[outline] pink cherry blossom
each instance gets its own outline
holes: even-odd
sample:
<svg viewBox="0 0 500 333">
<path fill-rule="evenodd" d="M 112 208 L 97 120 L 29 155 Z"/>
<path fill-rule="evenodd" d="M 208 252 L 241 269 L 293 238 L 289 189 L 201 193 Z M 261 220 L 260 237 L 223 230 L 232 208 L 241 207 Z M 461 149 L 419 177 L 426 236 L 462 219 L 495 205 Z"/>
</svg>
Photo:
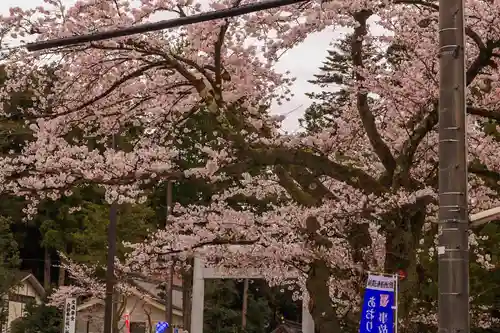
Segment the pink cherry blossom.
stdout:
<svg viewBox="0 0 500 333">
<path fill-rule="evenodd" d="M 351 1 L 316 1 L 264 11 L 239 17 L 67 48 L 30 53 L 18 48 L 1 54 L 9 76 L 0 97 L 4 103 L 13 92 L 32 89 L 34 106 L 23 111 L 35 138 L 25 146 L 21 154 L 0 157 L 2 191 L 34 199 L 25 213 L 34 214 L 39 199 L 70 195 L 71 188 L 90 183 L 105 187 L 108 202 L 133 202 L 145 199 L 146 190 L 158 181 L 197 180 L 220 188 L 209 205 L 177 206 L 167 229 L 157 231 L 145 243 L 131 244 L 132 255 L 118 267 L 122 272 L 160 273 L 177 258 L 200 253 L 210 265 L 229 270 L 259 270 L 270 282 L 288 284 L 293 276 L 297 289 L 310 291 L 312 315 L 318 324 L 323 316 L 349 315 L 359 310 L 360 287 L 368 270 L 393 272 L 397 263 L 405 255 L 409 278 L 401 287 L 418 291 L 416 265 L 426 260 L 435 260 L 433 227 L 437 218 L 437 130 L 438 112 L 437 3 L 417 0 Z M 499 119 L 500 92 L 498 68 L 500 37 L 500 7 L 487 0 L 470 0 L 466 2 L 467 48 L 469 194 L 471 213 L 499 205 L 497 176 L 500 171 L 499 141 L 484 131 L 485 121 Z M 289 99 L 294 78 L 273 68 L 280 56 L 303 42 L 310 34 L 327 29 L 346 29 L 352 32 L 350 67 L 344 87 L 348 96 L 345 105 L 331 105 L 336 115 L 330 124 L 313 133 L 280 134 L 280 119 L 269 106 Z M 159 13 L 181 16 L 199 13 L 208 2 L 164 0 L 142 0 L 138 7 L 126 1 L 82 0 L 66 9 L 56 0 L 30 10 L 16 8 L 0 20 L 2 43 L 23 43 L 21 35 L 32 33 L 42 40 L 111 29 L 142 23 Z M 421 306 L 410 292 L 401 301 L 406 310 L 401 315 L 401 327 L 433 319 L 431 315 L 419 313 Z M 200 164 L 185 168 L 181 162 L 185 152 L 178 146 L 196 133 L 204 137 L 190 148 L 198 153 Z M 98 293 L 102 288 L 84 268 L 73 269 L 84 290 Z M 121 138 L 132 125 L 140 132 L 128 149 L 116 149 L 110 137 Z M 474 257 L 487 271 L 494 266 L 479 242 L 471 246 Z M 207 130 L 185 127 L 194 115 L 202 113 L 212 121 Z M 208 1 L 215 10 L 252 1 Z M 244 200 L 250 198 L 268 202 L 264 210 L 257 210 Z M 366 44 L 373 45 L 378 56 L 366 61 Z M 333 319 L 329 326 L 319 328 L 321 333 L 340 330 Z M 484 309 L 477 307 L 475 317 L 485 326 Z M 80 293 L 81 288 L 59 292 Z"/>
</svg>

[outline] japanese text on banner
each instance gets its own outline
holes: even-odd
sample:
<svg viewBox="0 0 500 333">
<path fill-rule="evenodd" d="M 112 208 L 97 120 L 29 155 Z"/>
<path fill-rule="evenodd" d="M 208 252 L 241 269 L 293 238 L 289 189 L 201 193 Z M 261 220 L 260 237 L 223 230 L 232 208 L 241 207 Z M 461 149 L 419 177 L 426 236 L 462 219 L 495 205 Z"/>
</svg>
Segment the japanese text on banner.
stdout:
<svg viewBox="0 0 500 333">
<path fill-rule="evenodd" d="M 360 326 L 360 333 L 394 333 L 394 316 L 393 312 L 394 308 L 395 284 L 396 282 L 394 277 L 374 275 L 369 275 L 363 301 L 363 303 Z"/>
</svg>

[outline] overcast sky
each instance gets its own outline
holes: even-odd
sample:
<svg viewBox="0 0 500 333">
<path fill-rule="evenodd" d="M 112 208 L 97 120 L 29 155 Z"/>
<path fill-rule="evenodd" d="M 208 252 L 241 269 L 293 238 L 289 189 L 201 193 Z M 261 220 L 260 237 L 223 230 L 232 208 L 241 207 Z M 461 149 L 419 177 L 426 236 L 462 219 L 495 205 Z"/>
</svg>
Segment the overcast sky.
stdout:
<svg viewBox="0 0 500 333">
<path fill-rule="evenodd" d="M 282 72 L 289 70 L 297 79 L 293 88 L 294 96 L 291 101 L 280 106 L 276 105 L 272 107 L 273 113 L 286 115 L 283 125 L 283 129 L 290 132 L 298 131 L 299 127 L 298 120 L 302 115 L 304 110 L 311 103 L 304 93 L 314 91 L 315 87 L 307 82 L 314 74 L 318 72 L 318 68 L 326 56 L 326 52 L 331 41 L 341 34 L 333 32 L 331 29 L 320 33 L 312 34 L 304 43 L 285 54 L 277 65 L 277 70 Z M 45 4 L 43 0 L 0 0 L 0 13 L 7 14 L 10 7 L 15 6 L 20 6 L 27 8 Z M 62 0 L 69 6 L 76 2 L 76 0 Z"/>
</svg>

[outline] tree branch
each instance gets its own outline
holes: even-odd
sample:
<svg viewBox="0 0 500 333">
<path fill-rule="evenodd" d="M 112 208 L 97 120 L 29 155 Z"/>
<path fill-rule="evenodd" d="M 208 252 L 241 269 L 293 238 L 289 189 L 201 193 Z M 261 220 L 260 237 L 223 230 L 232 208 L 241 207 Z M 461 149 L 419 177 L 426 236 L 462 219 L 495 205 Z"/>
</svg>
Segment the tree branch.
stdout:
<svg viewBox="0 0 500 333">
<path fill-rule="evenodd" d="M 259 238 L 251 240 L 235 240 L 219 238 L 210 241 L 206 241 L 200 242 L 188 248 L 180 249 L 171 249 L 167 251 L 153 251 L 157 255 L 172 255 L 177 254 L 191 250 L 202 248 L 206 246 L 232 245 L 254 245 L 261 239 Z"/>
<path fill-rule="evenodd" d="M 288 193 L 293 199 L 295 201 L 301 205 L 308 207 L 315 206 L 320 201 L 302 189 L 300 187 L 289 174 L 282 166 L 278 165 L 279 166 L 275 166 L 274 170 L 279 179 L 279 182 L 282 187 L 286 189 Z"/>
<path fill-rule="evenodd" d="M 222 77 L 223 68 L 222 63 L 222 49 L 224 42 L 225 36 L 230 24 L 229 20 L 227 18 L 224 25 L 220 29 L 218 37 L 214 47 L 215 48 L 214 52 L 215 78 L 215 84 L 214 88 L 217 94 L 221 95 Z M 236 0 L 233 7 L 238 7 L 242 0 Z"/>
<path fill-rule="evenodd" d="M 380 135 L 377 129 L 374 116 L 370 109 L 368 102 L 368 94 L 361 85 L 364 79 L 357 70 L 363 67 L 363 56 L 362 54 L 363 40 L 367 33 L 367 29 L 366 20 L 372 15 L 372 11 L 361 11 L 353 15 L 358 24 L 354 31 L 351 44 L 351 55 L 355 72 L 356 70 L 355 78 L 360 87 L 357 93 L 357 108 L 360 115 L 363 126 L 371 144 L 375 152 L 381 161 L 389 175 L 393 174 L 396 168 L 396 162 L 389 148 Z"/>
<path fill-rule="evenodd" d="M 431 130 L 437 125 L 438 119 L 437 105 L 437 101 L 433 101 L 433 110 L 425 116 L 414 129 L 410 136 L 404 143 L 402 147 L 401 152 L 397 160 L 400 169 L 397 177 L 400 178 L 396 181 L 398 181 L 405 179 L 409 179 L 409 171 L 412 165 L 413 158 L 420 143 Z"/>
<path fill-rule="evenodd" d="M 437 11 L 439 10 L 439 6 L 437 4 L 428 2 L 427 1 L 417 0 L 397 0 L 393 2 L 396 4 L 408 4 L 419 5 L 430 8 L 435 9 L 433 10 Z"/>
<path fill-rule="evenodd" d="M 312 196 L 317 199 L 334 199 L 335 195 L 313 174 L 305 168 L 297 166 L 291 166 L 289 169 L 290 174 L 297 183 L 299 183 L 303 190 L 310 194 Z"/>
<path fill-rule="evenodd" d="M 500 111 L 495 111 L 482 108 L 479 108 L 470 106 L 466 109 L 468 114 L 479 116 L 498 121 L 500 121 Z"/>
<path fill-rule="evenodd" d="M 298 149 L 290 149 L 279 147 L 274 148 L 249 149 L 246 153 L 246 161 L 228 167 L 228 172 L 232 169 L 236 169 L 240 171 L 246 170 L 251 165 L 260 166 L 283 165 L 294 165 L 308 168 L 316 176 L 325 175 L 359 189 L 366 193 L 382 193 L 386 191 L 386 188 L 380 184 L 377 180 L 366 173 L 362 170 L 335 162 L 324 156 L 321 156 Z"/>
<path fill-rule="evenodd" d="M 398 162 L 400 162 L 403 174 L 407 173 L 409 170 L 403 170 L 404 166 L 411 166 L 414 154 L 423 138 L 438 124 L 438 101 L 429 101 L 433 106 L 433 110 L 418 123 L 410 136 L 403 145 L 401 155 L 407 155 L 398 157 Z M 488 42 L 486 47 L 480 50 L 479 54 L 469 68 L 468 68 L 466 76 L 466 82 L 467 86 L 470 85 L 483 68 L 489 65 L 495 43 Z M 472 107 L 468 107 L 467 110 L 468 113 L 487 117 L 493 119 L 500 119 L 500 115 L 496 115 L 493 111 L 489 111 L 482 109 Z"/>
</svg>

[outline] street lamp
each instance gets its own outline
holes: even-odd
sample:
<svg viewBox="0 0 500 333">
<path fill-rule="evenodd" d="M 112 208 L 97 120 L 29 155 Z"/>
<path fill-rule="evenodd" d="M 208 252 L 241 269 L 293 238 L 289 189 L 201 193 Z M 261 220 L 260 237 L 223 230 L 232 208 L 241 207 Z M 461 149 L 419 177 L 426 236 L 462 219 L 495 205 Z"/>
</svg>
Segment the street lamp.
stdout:
<svg viewBox="0 0 500 333">
<path fill-rule="evenodd" d="M 470 226 L 471 228 L 475 228 L 481 226 L 490 222 L 497 219 L 500 219 L 500 205 L 499 207 L 495 207 L 475 214 L 470 215 L 469 219 L 470 221 Z"/>
</svg>

